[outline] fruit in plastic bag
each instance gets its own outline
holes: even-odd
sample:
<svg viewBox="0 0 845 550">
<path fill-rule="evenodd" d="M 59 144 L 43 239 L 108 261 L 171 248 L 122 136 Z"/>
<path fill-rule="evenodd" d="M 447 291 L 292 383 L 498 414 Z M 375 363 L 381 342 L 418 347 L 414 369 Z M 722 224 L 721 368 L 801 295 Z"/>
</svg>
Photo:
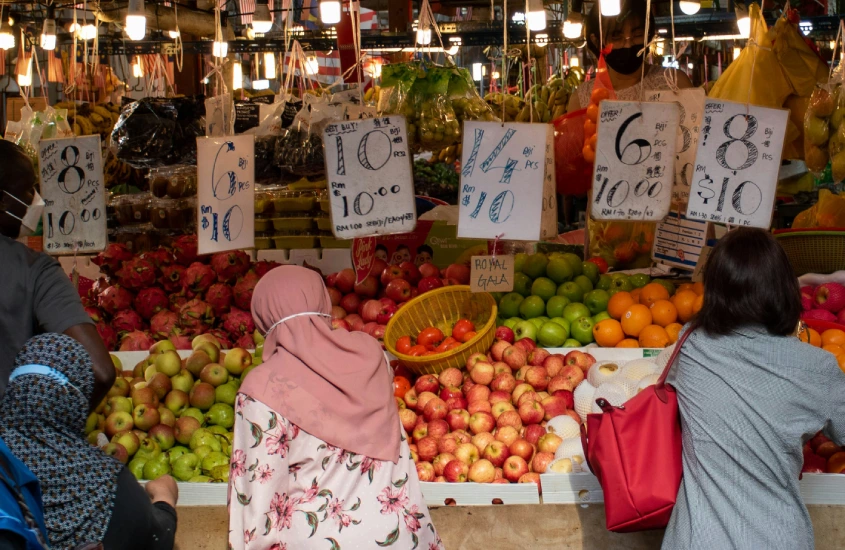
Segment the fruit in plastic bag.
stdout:
<svg viewBox="0 0 845 550">
<path fill-rule="evenodd" d="M 805 145 L 805 162 L 809 170 L 813 172 L 822 172 L 827 165 L 829 158 L 827 150 L 819 147 L 811 143 L 807 142 Z"/>
<path fill-rule="evenodd" d="M 842 151 L 837 154 L 831 159 L 831 169 L 832 177 L 835 182 L 839 182 L 845 179 L 845 151 Z"/>
<path fill-rule="evenodd" d="M 805 134 L 810 142 L 814 145 L 821 146 L 827 143 L 829 139 L 829 126 L 827 120 L 812 115 L 808 115 L 805 124 Z"/>
<path fill-rule="evenodd" d="M 811 96 L 810 102 L 808 107 L 808 111 L 815 116 L 823 118 L 831 116 L 834 111 L 834 103 L 833 98 L 829 91 L 823 88 L 817 88 Z"/>
</svg>

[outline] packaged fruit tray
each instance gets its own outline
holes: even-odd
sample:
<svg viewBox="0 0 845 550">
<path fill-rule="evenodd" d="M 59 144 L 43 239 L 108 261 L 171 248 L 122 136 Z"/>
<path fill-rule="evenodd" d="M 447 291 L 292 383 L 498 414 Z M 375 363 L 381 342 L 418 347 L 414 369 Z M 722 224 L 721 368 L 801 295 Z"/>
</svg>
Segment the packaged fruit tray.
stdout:
<svg viewBox="0 0 845 550">
<path fill-rule="evenodd" d="M 314 219 L 310 217 L 289 217 L 274 217 L 270 218 L 264 217 L 256 217 L 254 223 L 256 232 L 277 231 L 308 231 L 313 229 L 315 225 Z"/>
<path fill-rule="evenodd" d="M 318 237 L 314 236 L 276 236 L 272 238 L 274 244 L 274 248 L 279 249 L 309 249 L 318 247 Z"/>
<path fill-rule="evenodd" d="M 197 191 L 197 170 L 195 165 L 180 165 L 158 168 L 152 168 L 149 172 L 147 178 L 149 182 L 149 187 L 152 195 L 157 198 L 167 198 L 176 199 L 195 196 Z"/>
<path fill-rule="evenodd" d="M 316 192 L 312 190 L 290 190 L 279 187 L 266 187 L 255 192 L 255 214 L 262 214 L 282 213 L 301 212 L 310 212 L 316 208 L 317 198 Z"/>
<path fill-rule="evenodd" d="M 332 222 L 330 216 L 324 216 L 316 218 L 316 223 L 319 230 L 324 231 L 331 231 Z"/>
<path fill-rule="evenodd" d="M 467 358 L 474 353 L 486 353 L 493 343 L 498 308 L 494 298 L 488 293 L 471 293 L 469 286 L 458 285 L 445 287 L 427 292 L 410 301 L 393 315 L 386 327 L 384 341 L 387 350 L 411 371 L 417 374 L 436 374 L 450 367 L 461 368 L 465 366 Z M 425 329 L 434 326 L 448 328 L 455 324 L 460 319 L 470 319 L 476 328 L 477 335 L 456 349 L 432 355 L 416 357 L 398 353 L 396 349 L 397 341 L 402 337 L 408 335 L 415 337 Z"/>
<path fill-rule="evenodd" d="M 194 225 L 196 218 L 196 198 L 188 198 L 184 199 L 152 199 L 150 206 L 150 220 L 153 226 L 158 229 L 184 230 Z"/>
<path fill-rule="evenodd" d="M 150 209 L 151 199 L 149 195 L 145 193 L 139 193 L 137 194 L 115 195 L 111 197 L 109 205 L 114 211 L 117 222 L 121 226 L 144 224 L 150 222 Z"/>
<path fill-rule="evenodd" d="M 321 248 L 351 248 L 353 240 L 351 239 L 338 239 L 332 236 L 320 236 L 320 244 Z"/>
<path fill-rule="evenodd" d="M 845 269 L 845 228 L 817 228 L 815 229 L 783 229 L 774 231 L 774 235 L 785 251 L 788 257 L 796 276 L 812 273 L 826 274 Z"/>
</svg>

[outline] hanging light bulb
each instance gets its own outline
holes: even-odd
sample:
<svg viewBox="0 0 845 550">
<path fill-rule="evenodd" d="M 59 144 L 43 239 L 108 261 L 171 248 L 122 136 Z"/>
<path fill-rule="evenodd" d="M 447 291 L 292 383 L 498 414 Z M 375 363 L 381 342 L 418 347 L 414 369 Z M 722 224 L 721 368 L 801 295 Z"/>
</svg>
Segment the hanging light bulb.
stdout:
<svg viewBox="0 0 845 550">
<path fill-rule="evenodd" d="M 606 17 L 609 16 L 616 16 L 620 14 L 621 10 L 620 0 L 600 0 L 600 7 L 601 15 Z"/>
<path fill-rule="evenodd" d="M 578 57 L 574 56 L 573 55 L 570 59 L 570 67 L 579 67 L 580 65 L 580 61 Z"/>
<path fill-rule="evenodd" d="M 741 52 L 741 48 L 737 46 L 734 46 L 733 49 L 733 59 L 735 60 L 740 56 Z"/>
<path fill-rule="evenodd" d="M 144 39 L 146 32 L 146 20 L 144 4 L 144 0 L 129 0 L 125 24 L 125 32 L 130 39 L 136 41 Z"/>
<path fill-rule="evenodd" d="M 423 28 L 419 25 L 419 22 L 415 22 L 415 26 L 416 32 L 415 31 L 416 39 L 416 43 L 422 45 L 429 45 L 431 42 L 431 31 L 429 27 Z"/>
<path fill-rule="evenodd" d="M 233 64 L 233 72 L 232 70 L 233 77 L 233 89 L 235 90 L 243 88 L 243 75 L 242 66 L 241 62 L 238 61 Z"/>
<path fill-rule="evenodd" d="M 26 74 L 19 74 L 17 77 L 18 86 L 22 87 L 27 87 L 32 85 L 32 56 L 30 55 L 27 63 Z"/>
<path fill-rule="evenodd" d="M 524 13 L 522 12 L 514 12 L 512 19 L 513 22 L 524 22 L 525 18 Z"/>
<path fill-rule="evenodd" d="M 42 49 L 47 50 L 54 50 L 56 46 L 56 21 L 52 18 L 49 9 L 48 12 L 48 18 L 44 20 L 42 28 L 41 40 L 40 41 Z"/>
<path fill-rule="evenodd" d="M 665 41 L 661 40 L 657 42 L 656 41 L 654 51 L 655 55 L 660 56 L 664 55 L 665 47 Z"/>
<path fill-rule="evenodd" d="M 482 71 L 483 63 L 473 63 L 472 66 L 473 81 L 480 81 L 483 75 Z"/>
<path fill-rule="evenodd" d="M 175 40 L 176 39 L 180 37 L 180 32 L 178 28 L 176 30 L 172 30 L 168 31 L 168 34 L 170 38 Z"/>
<path fill-rule="evenodd" d="M 462 43 L 462 37 L 450 37 L 449 39 L 450 47 L 447 51 L 448 54 L 453 56 L 457 54 L 459 50 Z"/>
<path fill-rule="evenodd" d="M 680 8 L 683 13 L 689 15 L 693 15 L 699 12 L 701 5 L 700 0 L 681 0 L 679 3 Z"/>
<path fill-rule="evenodd" d="M 545 47 L 548 43 L 548 35 L 544 33 L 540 33 L 536 35 L 536 45 L 540 47 Z"/>
<path fill-rule="evenodd" d="M 543 31 L 546 27 L 546 17 L 545 10 L 543 6 L 543 0 L 528 0 L 528 11 L 526 15 L 526 22 L 527 26 L 530 31 Z"/>
<path fill-rule="evenodd" d="M 252 86 L 254 90 L 264 90 L 269 89 L 269 80 L 263 79 L 265 80 L 255 80 L 252 82 Z"/>
<path fill-rule="evenodd" d="M 337 0 L 321 0 L 319 4 L 320 17 L 323 24 L 326 25 L 333 25 L 339 23 L 341 18 L 341 3 Z"/>
<path fill-rule="evenodd" d="M 306 74 L 310 75 L 314 75 L 318 74 L 319 68 L 319 63 L 317 57 L 314 55 L 310 55 L 306 57 L 305 66 L 305 70 Z"/>
<path fill-rule="evenodd" d="M 85 40 L 90 40 L 94 39 L 97 35 L 97 27 L 92 24 L 85 24 L 79 28 L 77 35 L 80 39 Z"/>
<path fill-rule="evenodd" d="M 276 79 L 276 63 L 275 56 L 273 52 L 264 52 L 264 70 L 265 78 L 271 80 Z"/>
<path fill-rule="evenodd" d="M 582 14 L 583 4 L 583 0 L 572 0 L 569 12 L 563 26 L 563 34 L 565 38 L 572 40 L 580 38 L 583 31 L 583 18 Z"/>
<path fill-rule="evenodd" d="M 136 56 L 135 60 L 132 65 L 133 75 L 136 78 L 141 78 L 144 76 L 142 63 L 141 62 L 140 56 Z"/>
<path fill-rule="evenodd" d="M 269 0 L 257 0 L 252 19 L 252 27 L 256 33 L 260 33 L 263 34 L 269 32 L 273 25 L 269 7 Z"/>
<path fill-rule="evenodd" d="M 228 42 L 224 41 L 217 41 L 217 40 L 213 42 L 212 51 L 212 56 L 219 58 L 223 58 L 227 57 L 228 53 Z"/>
<path fill-rule="evenodd" d="M 748 9 L 738 3 L 735 9 L 737 20 L 737 25 L 739 33 L 742 38 L 748 38 L 750 35 L 750 30 L 751 24 L 749 15 L 747 10 Z"/>
<path fill-rule="evenodd" d="M 15 38 L 11 31 L 10 27 L 2 25 L 2 23 L 0 20 L 0 48 L 7 50 L 12 49 L 15 45 Z"/>
</svg>

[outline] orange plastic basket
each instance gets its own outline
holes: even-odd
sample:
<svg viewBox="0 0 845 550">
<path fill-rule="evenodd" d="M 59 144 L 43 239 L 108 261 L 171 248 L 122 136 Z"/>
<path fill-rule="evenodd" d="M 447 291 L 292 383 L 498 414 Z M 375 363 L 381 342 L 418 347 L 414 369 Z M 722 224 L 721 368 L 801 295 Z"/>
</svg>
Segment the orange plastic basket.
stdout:
<svg viewBox="0 0 845 550">
<path fill-rule="evenodd" d="M 494 341 L 497 312 L 496 300 L 488 293 L 471 293 L 468 286 L 447 286 L 425 293 L 410 301 L 395 313 L 386 327 L 384 341 L 387 350 L 411 371 L 417 374 L 437 374 L 449 367 L 464 368 L 469 355 L 478 352 L 486 354 Z M 477 334 L 473 339 L 456 349 L 443 353 L 421 357 L 414 357 L 398 353 L 395 348 L 397 340 L 403 336 L 408 335 L 415 337 L 424 329 L 433 326 L 441 328 L 447 336 L 451 332 L 451 328 L 460 318 L 467 318 L 475 324 Z"/>
</svg>

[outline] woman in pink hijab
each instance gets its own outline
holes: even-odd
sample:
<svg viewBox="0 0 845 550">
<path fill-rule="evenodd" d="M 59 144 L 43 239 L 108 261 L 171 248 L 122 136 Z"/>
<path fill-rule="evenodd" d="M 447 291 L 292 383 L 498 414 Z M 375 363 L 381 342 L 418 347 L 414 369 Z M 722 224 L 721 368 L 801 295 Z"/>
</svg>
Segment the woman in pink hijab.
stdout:
<svg viewBox="0 0 845 550">
<path fill-rule="evenodd" d="M 331 300 L 318 272 L 295 266 L 281 266 L 267 273 L 253 290 L 252 313 L 258 329 L 266 335 L 263 363 L 252 371 L 241 386 L 236 403 L 236 419 L 229 485 L 229 548 L 255 550 L 346 549 L 389 547 L 405 549 L 437 550 L 443 548 L 424 503 L 414 463 L 402 431 L 393 395 L 392 376 L 379 343 L 366 334 L 332 330 L 330 319 Z"/>
</svg>

